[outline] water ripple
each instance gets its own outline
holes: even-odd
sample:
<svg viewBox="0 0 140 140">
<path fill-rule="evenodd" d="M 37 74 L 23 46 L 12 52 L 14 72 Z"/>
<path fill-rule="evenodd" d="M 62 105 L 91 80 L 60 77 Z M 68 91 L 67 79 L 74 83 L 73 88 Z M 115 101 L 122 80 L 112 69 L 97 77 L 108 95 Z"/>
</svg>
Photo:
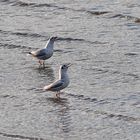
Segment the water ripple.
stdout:
<svg viewBox="0 0 140 140">
<path fill-rule="evenodd" d="M 43 4 L 37 3 L 32 3 L 20 1 L 12 1 L 8 0 L 4 0 L 1 2 L 6 2 L 10 4 L 12 4 L 12 6 L 16 6 L 27 7 L 51 7 L 64 10 L 69 10 L 79 12 L 85 12 L 89 13 L 93 15 L 101 15 L 109 13 L 108 11 L 93 11 L 92 9 L 92 11 L 84 9 L 85 8 L 79 9 L 74 9 L 72 8 L 59 6 L 52 3 L 41 3 Z"/>
<path fill-rule="evenodd" d="M 97 102 L 97 98 L 94 98 L 86 97 L 83 95 L 77 95 L 69 93 L 67 93 L 67 95 L 75 98 L 79 100 L 83 100 L 91 102 Z"/>
<path fill-rule="evenodd" d="M 16 138 L 21 139 L 34 140 L 46 140 L 42 138 L 33 137 L 23 136 L 21 135 L 11 134 L 0 132 L 0 135 L 5 137 L 14 138 L 18 139 Z"/>
<path fill-rule="evenodd" d="M 107 44 L 109 42 L 104 42 L 94 41 L 94 42 L 83 39 L 76 38 L 72 38 L 68 37 L 69 38 L 59 37 L 58 40 L 63 41 L 75 41 L 88 43 L 93 44 Z"/>
<path fill-rule="evenodd" d="M 19 0 L 17 1 L 4 0 L 0 2 L 6 2 L 7 4 L 11 4 L 13 6 L 29 7 L 41 7 L 39 8 L 46 7 L 51 7 L 59 9 L 68 10 L 70 10 L 77 11 L 71 8 L 58 6 L 54 4 L 50 3 L 41 3 L 43 4 L 39 3 L 34 3 L 24 2 Z"/>
<path fill-rule="evenodd" d="M 26 37 L 39 38 L 43 38 L 47 39 L 45 38 L 49 39 L 49 36 L 45 35 L 42 35 L 37 33 L 33 33 L 19 32 L 14 32 L 8 31 L 0 30 L 0 33 L 3 34 L 14 35 Z M 77 38 L 65 37 L 67 38 L 63 37 L 58 37 L 57 41 L 66 41 L 71 42 L 69 41 L 79 42 L 83 42 L 91 44 L 106 44 L 109 42 L 104 42 L 94 41 L 94 42 L 83 39 Z"/>
<path fill-rule="evenodd" d="M 3 0 L 0 2 L 4 2 L 13 6 L 29 7 L 42 7 L 40 8 L 45 7 L 49 7 L 65 10 L 69 10 L 77 12 L 83 12 L 88 13 L 92 15 L 98 16 L 110 13 L 114 15 L 109 18 L 126 18 L 128 20 L 134 20 L 135 23 L 140 23 L 140 18 L 128 15 L 122 14 L 118 14 L 114 13 L 111 11 L 97 11 L 89 10 L 84 8 L 80 9 L 75 9 L 68 7 L 63 7 L 56 5 L 53 3 L 42 3 L 44 4 L 38 3 L 33 3 L 25 2 L 18 0 L 19 1 L 13 0 L 14 1 L 8 0 Z"/>
<path fill-rule="evenodd" d="M 98 98 L 94 98 L 86 97 L 83 95 L 76 95 L 69 93 L 67 93 L 67 95 L 75 98 L 79 100 L 88 101 L 89 103 L 93 103 L 99 105 L 109 104 L 113 102 L 114 101 L 118 101 L 123 99 L 120 98 L 109 98 L 98 100 L 96 99 Z M 131 121 L 140 121 L 140 118 L 133 117 L 125 115 L 119 114 L 109 113 L 105 111 L 100 111 L 98 110 L 94 111 L 93 109 L 89 108 L 88 109 L 88 113 L 89 111 L 93 112 L 93 110 L 95 114 L 105 115 L 106 117 L 104 118 L 117 118 L 118 120 Z"/>
<path fill-rule="evenodd" d="M 132 52 L 128 53 L 125 53 L 126 56 L 137 56 L 139 54 Z"/>
<path fill-rule="evenodd" d="M 17 48 L 24 49 L 28 49 L 29 50 L 33 48 L 29 47 L 20 45 L 10 44 L 4 43 L 0 43 L 0 46 L 5 48 L 12 49 Z"/>
<path fill-rule="evenodd" d="M 0 95 L 0 98 L 17 98 L 17 96 L 14 96 L 6 94 L 7 95 Z"/>
<path fill-rule="evenodd" d="M 102 111 L 95 111 L 96 115 L 97 114 L 105 115 L 107 119 L 108 118 L 117 118 L 119 120 L 132 121 L 140 121 L 140 118 L 137 118 L 129 116 L 119 114 L 115 114 Z"/>
<path fill-rule="evenodd" d="M 138 74 L 133 73 L 129 72 L 122 72 L 117 70 L 102 68 L 89 68 L 85 70 L 93 70 L 91 71 L 95 74 L 100 74 L 109 73 L 115 75 L 122 74 L 120 75 L 126 76 L 133 77 L 133 78 L 138 80 L 140 78 Z"/>
<path fill-rule="evenodd" d="M 105 14 L 110 13 L 109 11 L 91 11 L 87 10 L 86 12 L 91 14 L 94 15 L 99 15 L 97 16 Z"/>
<path fill-rule="evenodd" d="M 47 36 L 36 33 L 32 33 L 22 32 L 14 32 L 8 31 L 0 30 L 0 33 L 3 34 L 17 35 L 17 36 L 30 37 L 38 38 L 43 37 L 41 38 L 45 37 L 43 38 L 50 38 Z"/>
<path fill-rule="evenodd" d="M 134 20 L 134 22 L 139 23 L 140 23 L 140 18 L 128 15 L 120 14 L 116 14 L 110 17 L 111 18 L 124 18 L 128 20 Z"/>
</svg>

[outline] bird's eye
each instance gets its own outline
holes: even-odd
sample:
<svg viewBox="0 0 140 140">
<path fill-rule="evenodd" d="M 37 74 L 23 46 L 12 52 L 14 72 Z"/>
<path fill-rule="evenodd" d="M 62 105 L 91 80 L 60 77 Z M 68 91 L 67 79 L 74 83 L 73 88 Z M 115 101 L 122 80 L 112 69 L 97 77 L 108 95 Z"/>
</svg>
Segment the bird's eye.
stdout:
<svg viewBox="0 0 140 140">
<path fill-rule="evenodd" d="M 63 69 L 67 66 L 65 65 L 63 65 L 62 68 Z"/>
</svg>

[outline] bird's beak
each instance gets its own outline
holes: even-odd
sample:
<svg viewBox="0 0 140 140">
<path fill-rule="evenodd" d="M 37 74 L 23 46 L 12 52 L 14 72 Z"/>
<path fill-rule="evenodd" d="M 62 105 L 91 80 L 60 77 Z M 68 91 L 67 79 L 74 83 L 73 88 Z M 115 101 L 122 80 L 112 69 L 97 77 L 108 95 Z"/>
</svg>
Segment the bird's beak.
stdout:
<svg viewBox="0 0 140 140">
<path fill-rule="evenodd" d="M 57 40 L 58 38 L 59 37 L 54 37 L 54 40 Z"/>
<path fill-rule="evenodd" d="M 67 67 L 69 67 L 73 64 L 69 63 L 68 62 Z"/>
</svg>

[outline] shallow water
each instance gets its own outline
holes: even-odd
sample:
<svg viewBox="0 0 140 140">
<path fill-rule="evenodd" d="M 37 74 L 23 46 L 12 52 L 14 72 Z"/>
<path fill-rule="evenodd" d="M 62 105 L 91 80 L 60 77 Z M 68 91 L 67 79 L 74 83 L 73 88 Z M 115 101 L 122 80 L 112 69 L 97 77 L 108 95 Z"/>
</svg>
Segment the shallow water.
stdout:
<svg viewBox="0 0 140 140">
<path fill-rule="evenodd" d="M 140 134 L 140 56 L 139 52 L 140 40 L 140 4 L 139 0 L 112 0 L 73 0 L 75 1 L 67 0 L 51 0 L 47 1 L 43 0 L 0 0 L 0 90 L 0 139 L 5 140 L 25 139 L 30 140 L 63 140 L 67 139 L 72 140 L 89 140 L 93 139 L 98 140 L 139 140 Z M 61 99 L 55 99 L 53 93 L 49 92 L 43 92 L 42 88 L 46 85 L 54 81 L 58 76 L 59 65 L 66 62 L 72 62 L 73 66 L 69 69 L 70 83 L 69 87 L 64 90 Z M 55 42 L 55 51 L 53 57 L 46 62 L 46 68 L 42 69 L 38 68 L 38 64 L 36 60 L 26 54 L 30 51 L 41 48 L 45 45 L 49 37 L 54 35 L 58 36 L 59 40 Z"/>
</svg>

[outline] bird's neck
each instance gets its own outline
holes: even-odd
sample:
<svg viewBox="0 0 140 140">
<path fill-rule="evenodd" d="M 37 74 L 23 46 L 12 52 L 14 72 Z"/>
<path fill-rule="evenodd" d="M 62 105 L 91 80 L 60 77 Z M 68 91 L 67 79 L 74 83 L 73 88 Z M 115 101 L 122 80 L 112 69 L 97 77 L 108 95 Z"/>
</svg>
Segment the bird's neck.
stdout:
<svg viewBox="0 0 140 140">
<path fill-rule="evenodd" d="M 67 72 L 63 73 L 62 74 L 60 70 L 59 75 L 59 79 L 64 80 L 68 80 L 69 78 Z"/>
<path fill-rule="evenodd" d="M 46 47 L 47 49 L 51 49 L 52 51 L 54 44 L 54 42 L 49 40 Z"/>
</svg>

